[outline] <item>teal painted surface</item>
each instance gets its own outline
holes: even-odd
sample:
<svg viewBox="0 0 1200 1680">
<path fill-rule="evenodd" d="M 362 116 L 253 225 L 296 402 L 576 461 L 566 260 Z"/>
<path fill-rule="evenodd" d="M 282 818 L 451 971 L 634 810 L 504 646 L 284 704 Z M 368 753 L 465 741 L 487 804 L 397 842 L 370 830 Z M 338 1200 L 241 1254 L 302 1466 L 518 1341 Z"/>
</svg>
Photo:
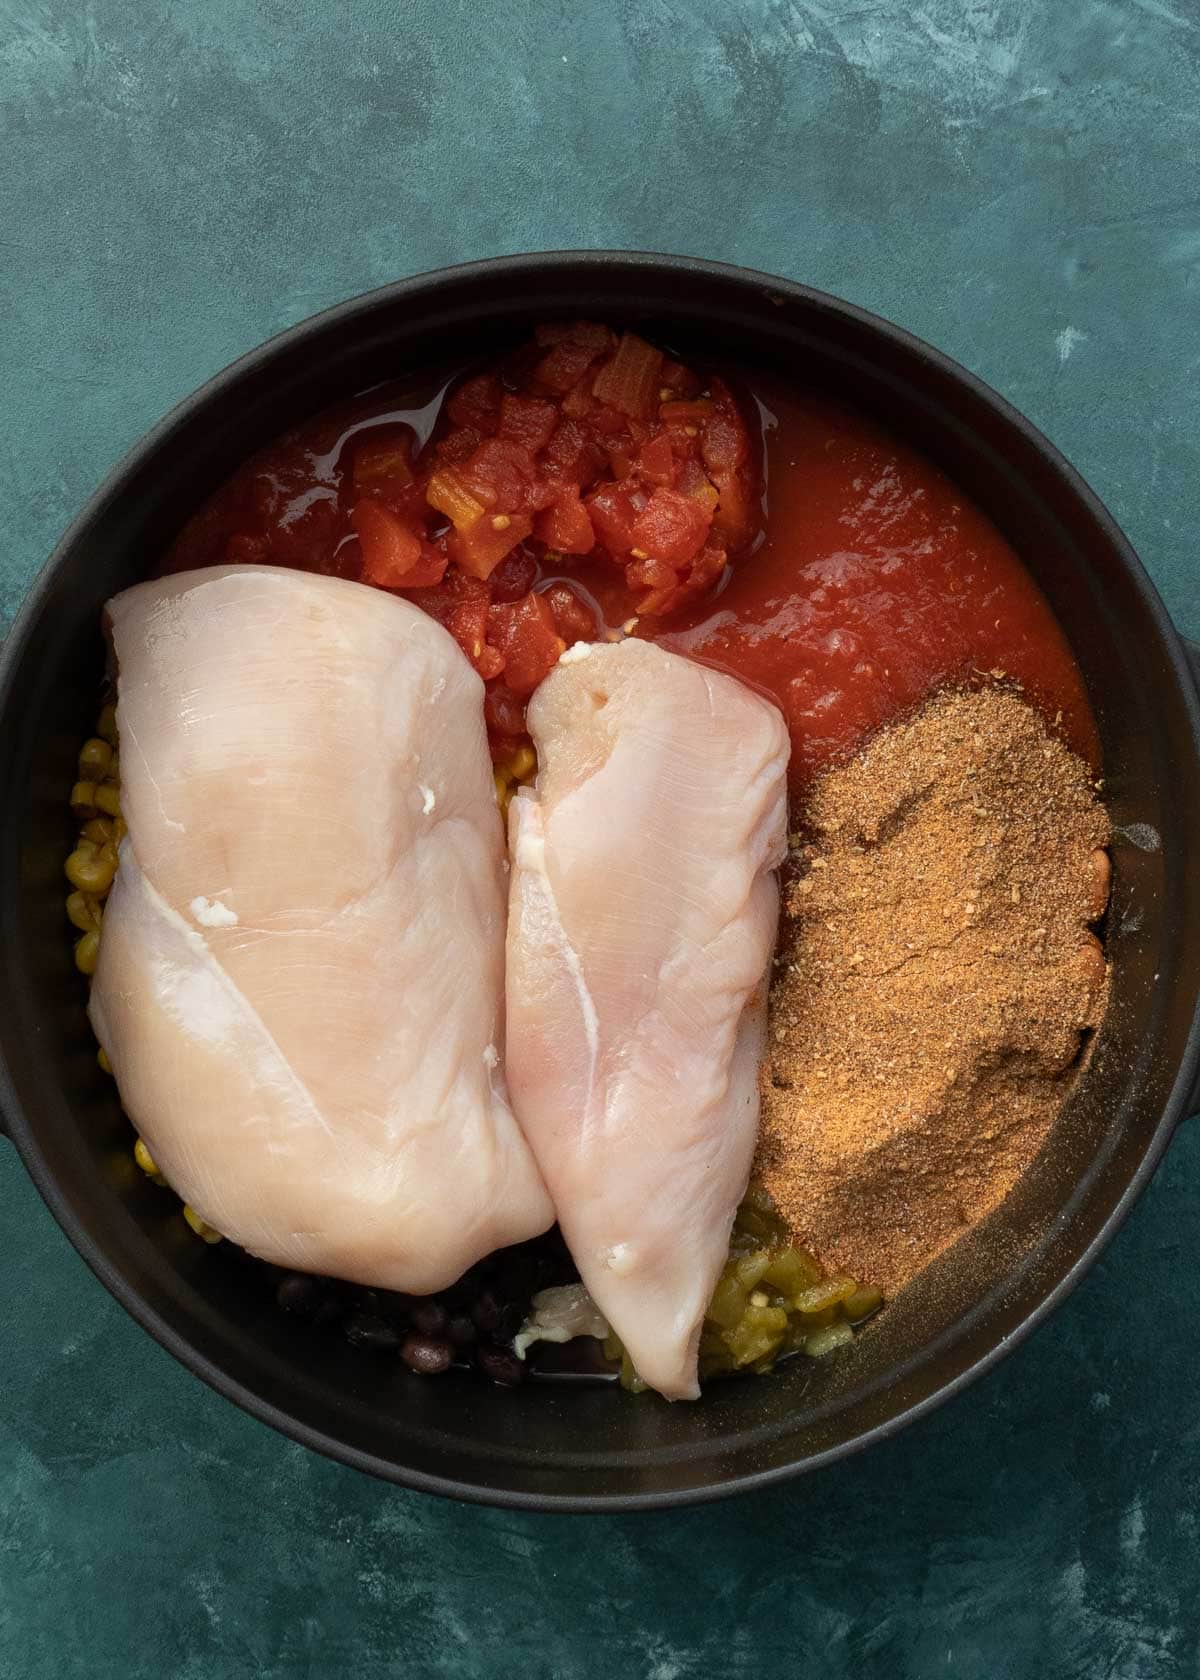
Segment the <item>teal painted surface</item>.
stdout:
<svg viewBox="0 0 1200 1680">
<path fill-rule="evenodd" d="M 1200 8 L 1191 0 L 925 0 L 614 0 L 606 6 L 448 0 L 385 4 L 0 0 L 0 390 L 0 614 L 9 615 L 57 534 L 119 455 L 170 405 L 238 353 L 321 306 L 395 276 L 478 255 L 573 244 L 665 248 L 741 261 L 819 284 L 898 320 L 980 372 L 1049 432 L 1107 500 L 1137 545 L 1182 628 L 1200 636 L 1197 512 L 1200 341 Z M 1199 1674 L 1200 1408 L 1193 1271 L 1200 1235 L 1200 1127 L 1181 1138 L 1125 1233 L 1064 1311 L 979 1389 L 901 1439 L 831 1475 L 712 1509 L 639 1519 L 543 1519 L 458 1508 L 382 1487 L 294 1448 L 209 1393 L 148 1342 L 76 1260 L 9 1154 L 0 1158 L 0 1675 L 5 1680 L 289 1680 L 303 1676 L 696 1680 L 702 1676 L 1147 1680 Z"/>
</svg>

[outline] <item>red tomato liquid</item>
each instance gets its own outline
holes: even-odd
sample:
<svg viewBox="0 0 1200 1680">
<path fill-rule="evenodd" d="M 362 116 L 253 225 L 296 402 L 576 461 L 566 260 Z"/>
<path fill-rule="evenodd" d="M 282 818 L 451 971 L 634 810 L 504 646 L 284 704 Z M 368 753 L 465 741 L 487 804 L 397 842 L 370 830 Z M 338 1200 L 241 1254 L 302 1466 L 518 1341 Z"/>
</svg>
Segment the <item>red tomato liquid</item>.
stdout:
<svg viewBox="0 0 1200 1680">
<path fill-rule="evenodd" d="M 657 638 L 667 647 L 730 672 L 773 697 L 785 716 L 792 739 L 791 777 L 794 790 L 942 684 L 1003 676 L 1021 688 L 1084 758 L 1098 765 L 1098 739 L 1081 675 L 1049 605 L 1007 542 L 981 511 L 933 464 L 860 415 L 824 398 L 796 395 L 775 382 L 756 377 L 752 387 L 768 413 L 766 440 L 769 509 L 764 543 L 748 562 L 733 570 L 723 593 Z"/>
<path fill-rule="evenodd" d="M 853 410 L 754 372 L 737 380 L 747 420 L 761 414 L 766 484 L 766 534 L 755 551 L 731 564 L 707 597 L 666 618 L 641 617 L 633 632 L 733 674 L 777 702 L 791 730 L 794 793 L 822 768 L 847 756 L 870 732 L 909 709 L 942 684 L 1001 676 L 1019 685 L 1081 755 L 1098 764 L 1098 741 L 1082 680 L 1058 623 L 1036 585 L 994 526 L 937 467 Z M 356 496 L 347 463 L 366 438 L 378 439 L 382 450 L 407 427 L 419 450 L 434 433 L 448 381 L 443 377 L 378 388 L 306 423 L 245 463 L 182 530 L 164 563 L 164 572 L 254 559 L 358 579 L 364 562 L 351 513 Z M 559 635 L 589 636 L 589 608 L 603 630 L 618 633 L 637 611 L 623 568 L 602 557 L 559 555 L 550 564 L 539 544 L 524 544 L 495 575 L 493 600 L 517 600 L 567 582 L 580 600 L 578 629 L 568 631 L 558 613 Z M 497 758 L 510 753 L 523 728 L 523 706 L 489 687 L 488 719 Z M 404 592 L 419 606 L 421 589 Z"/>
</svg>

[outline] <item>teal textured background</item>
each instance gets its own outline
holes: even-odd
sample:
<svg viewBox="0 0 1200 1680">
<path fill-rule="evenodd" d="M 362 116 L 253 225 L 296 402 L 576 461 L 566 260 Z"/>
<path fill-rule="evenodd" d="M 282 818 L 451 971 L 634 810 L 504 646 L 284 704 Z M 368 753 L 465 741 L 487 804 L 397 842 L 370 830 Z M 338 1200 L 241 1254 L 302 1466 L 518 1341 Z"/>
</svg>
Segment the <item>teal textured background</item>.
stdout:
<svg viewBox="0 0 1200 1680">
<path fill-rule="evenodd" d="M 0 615 L 11 616 L 37 565 L 110 465 L 161 413 L 234 356 L 327 303 L 398 276 L 461 259 L 534 248 L 611 245 L 706 254 L 802 278 L 891 317 L 968 364 L 1044 427 L 1115 510 L 1184 630 L 1200 635 L 1196 535 L 1200 346 L 1200 7 L 1186 0 L 630 0 L 409 0 L 409 4 L 154 0 L 0 0 Z M 0 1160 L 0 1673 L 4 1680 L 292 1680 L 301 1676 L 697 1680 L 702 1676 L 1000 1680 L 1200 1676 L 1200 1439 L 1194 1258 L 1200 1243 L 1200 1126 L 1183 1134 L 1122 1237 L 1051 1325 L 970 1395 L 871 1455 L 791 1487 L 697 1511 L 627 1519 L 540 1518 L 460 1508 L 381 1486 L 286 1443 L 197 1384 L 128 1321 L 68 1248 L 10 1153 Z"/>
</svg>

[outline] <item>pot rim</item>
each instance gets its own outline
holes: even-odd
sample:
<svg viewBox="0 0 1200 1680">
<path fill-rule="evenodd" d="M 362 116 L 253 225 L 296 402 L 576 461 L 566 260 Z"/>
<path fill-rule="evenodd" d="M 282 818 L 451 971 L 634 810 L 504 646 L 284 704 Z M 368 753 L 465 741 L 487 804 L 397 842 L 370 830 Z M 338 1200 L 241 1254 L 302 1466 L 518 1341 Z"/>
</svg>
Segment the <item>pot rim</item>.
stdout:
<svg viewBox="0 0 1200 1680">
<path fill-rule="evenodd" d="M 442 288 L 483 279 L 507 287 L 568 265 L 584 273 L 622 267 L 635 285 L 639 273 L 700 274 L 849 320 L 937 370 L 994 412 L 1032 448 L 1089 516 L 1118 555 L 1161 639 L 1171 679 L 1180 691 L 1200 756 L 1200 679 L 1157 591 L 1121 528 L 1095 492 L 1037 427 L 986 382 L 947 355 L 887 319 L 825 291 L 754 269 L 678 254 L 599 249 L 539 251 L 484 259 L 422 272 L 348 298 L 263 341 L 209 378 L 151 427 L 113 467 L 71 523 L 35 577 L 0 648 L 0 729 L 9 710 L 13 683 L 29 633 L 40 615 L 59 567 L 74 545 L 158 450 L 209 403 L 281 355 L 328 329 Z M 1198 1006 L 1166 1104 L 1141 1158 L 1107 1218 L 1071 1266 L 1014 1330 L 933 1392 L 858 1435 L 794 1463 L 739 1474 L 702 1486 L 645 1492 L 582 1495 L 510 1491 L 399 1466 L 311 1427 L 248 1389 L 194 1347 L 129 1286 L 75 1218 L 48 1170 L 19 1104 L 0 1043 L 0 1118 L 37 1188 L 80 1256 L 136 1322 L 192 1373 L 251 1415 L 304 1446 L 388 1482 L 428 1493 L 495 1507 L 540 1512 L 621 1513 L 699 1504 L 775 1485 L 847 1458 L 895 1435 L 966 1389 L 1023 1342 L 1076 1287 L 1128 1217 L 1200 1086 L 1200 1013 Z M 681 294 L 679 314 L 686 315 L 686 298 Z"/>
</svg>

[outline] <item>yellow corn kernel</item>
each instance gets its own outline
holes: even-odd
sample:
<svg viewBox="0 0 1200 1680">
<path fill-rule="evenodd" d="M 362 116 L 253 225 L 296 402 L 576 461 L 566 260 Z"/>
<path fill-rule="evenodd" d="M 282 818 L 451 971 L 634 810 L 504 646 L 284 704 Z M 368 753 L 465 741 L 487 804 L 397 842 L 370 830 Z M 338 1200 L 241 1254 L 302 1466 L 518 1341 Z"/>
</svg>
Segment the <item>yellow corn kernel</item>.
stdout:
<svg viewBox="0 0 1200 1680">
<path fill-rule="evenodd" d="M 115 820 L 107 817 L 94 817 L 85 823 L 80 836 L 102 848 L 106 845 L 115 841 Z"/>
<path fill-rule="evenodd" d="M 526 782 L 537 770 L 537 760 L 536 753 L 531 745 L 526 744 L 517 749 L 507 768 L 512 778 L 518 782 Z"/>
<path fill-rule="evenodd" d="M 82 933 L 98 931 L 101 925 L 102 911 L 97 900 L 80 891 L 75 891 L 69 894 L 65 902 L 68 917 L 72 924 Z"/>
<path fill-rule="evenodd" d="M 121 815 L 119 787 L 106 783 L 94 788 L 94 804 L 97 809 L 110 817 L 115 819 Z"/>
<path fill-rule="evenodd" d="M 64 867 L 67 878 L 73 887 L 84 893 L 96 896 L 106 893 L 112 884 L 116 869 L 115 850 L 110 846 L 98 848 L 90 842 L 81 841 L 67 859 Z"/>
<path fill-rule="evenodd" d="M 97 783 L 90 781 L 80 781 L 73 785 L 69 802 L 74 815 L 84 821 L 95 816 L 97 806 Z"/>
<path fill-rule="evenodd" d="M 506 770 L 501 767 L 495 767 L 493 773 L 493 781 L 497 802 L 502 810 L 506 809 L 508 800 L 511 796 L 510 779 Z"/>
<path fill-rule="evenodd" d="M 115 746 L 117 741 L 116 708 L 111 702 L 102 709 L 97 726 L 97 735 L 111 746 Z"/>
<path fill-rule="evenodd" d="M 100 1047 L 97 1053 L 97 1061 L 101 1071 L 111 1076 L 113 1072 L 112 1064 L 104 1048 Z"/>
<path fill-rule="evenodd" d="M 84 780 L 99 780 L 107 771 L 113 755 L 112 747 L 108 741 L 98 738 L 93 738 L 86 741 L 80 752 L 78 761 L 80 777 Z"/>
<path fill-rule="evenodd" d="M 143 1139 L 138 1137 L 134 1149 L 134 1159 L 139 1168 L 149 1177 L 160 1177 L 159 1171 Z"/>
<path fill-rule="evenodd" d="M 76 968 L 85 976 L 94 975 L 98 962 L 100 943 L 100 936 L 98 931 L 90 931 L 83 934 L 76 944 L 74 953 Z"/>
<path fill-rule="evenodd" d="M 222 1234 L 204 1221 L 200 1215 L 189 1205 L 185 1203 L 182 1210 L 186 1222 L 196 1235 L 209 1244 L 215 1244 L 222 1241 Z"/>
</svg>

